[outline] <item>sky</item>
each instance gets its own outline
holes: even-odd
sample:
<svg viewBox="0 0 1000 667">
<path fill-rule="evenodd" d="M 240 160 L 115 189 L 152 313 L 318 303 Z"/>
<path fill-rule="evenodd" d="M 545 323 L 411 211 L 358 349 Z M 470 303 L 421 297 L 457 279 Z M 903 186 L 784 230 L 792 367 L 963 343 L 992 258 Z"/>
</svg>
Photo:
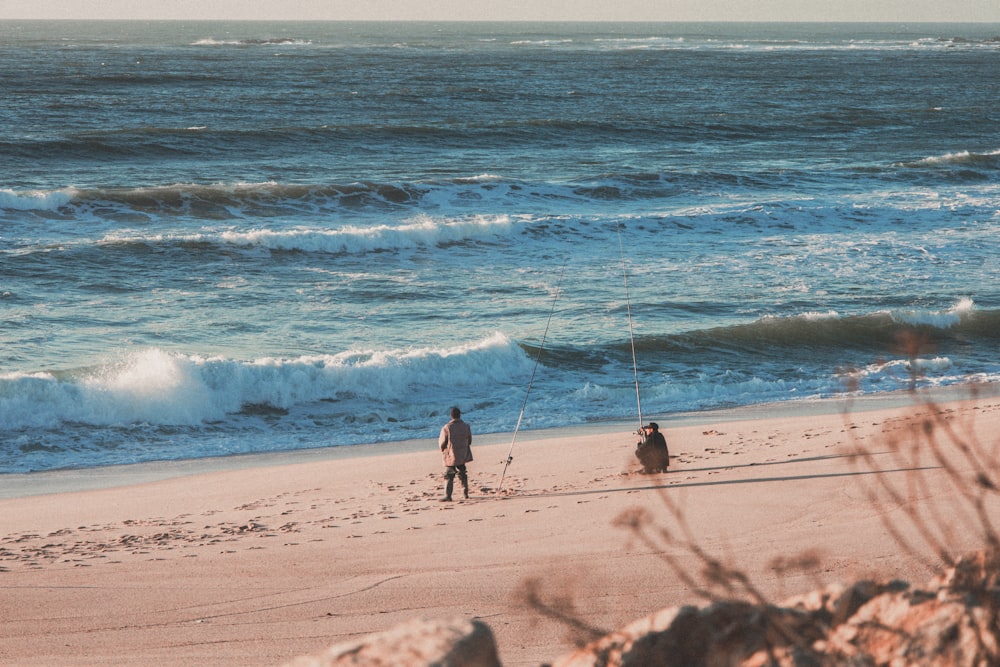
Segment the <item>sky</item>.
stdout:
<svg viewBox="0 0 1000 667">
<path fill-rule="evenodd" d="M 1000 0 L 0 0 L 0 19 L 128 19 L 151 20 L 167 19 L 270 20 L 466 20 L 701 21 L 797 21 L 1000 22 Z"/>
</svg>

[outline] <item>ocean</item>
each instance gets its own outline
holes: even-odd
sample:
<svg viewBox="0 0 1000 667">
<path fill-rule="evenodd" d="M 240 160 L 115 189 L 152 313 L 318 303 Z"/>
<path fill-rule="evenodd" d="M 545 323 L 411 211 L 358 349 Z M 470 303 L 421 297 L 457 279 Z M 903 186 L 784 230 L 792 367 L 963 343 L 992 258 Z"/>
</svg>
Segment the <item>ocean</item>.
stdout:
<svg viewBox="0 0 1000 667">
<path fill-rule="evenodd" d="M 433 443 L 451 405 L 459 406 L 477 434 L 653 419 L 666 427 L 679 415 L 719 408 L 890 394 L 909 388 L 1000 382 L 1000 24 L 769 24 L 50 22 L 6 21 L 0 29 L 0 474 L 420 439 Z"/>
</svg>

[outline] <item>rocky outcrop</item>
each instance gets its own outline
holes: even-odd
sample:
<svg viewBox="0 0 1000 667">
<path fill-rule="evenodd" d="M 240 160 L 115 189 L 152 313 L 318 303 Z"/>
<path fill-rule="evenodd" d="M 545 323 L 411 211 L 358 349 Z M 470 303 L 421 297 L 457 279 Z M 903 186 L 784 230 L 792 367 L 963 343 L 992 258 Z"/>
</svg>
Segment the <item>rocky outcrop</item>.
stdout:
<svg viewBox="0 0 1000 667">
<path fill-rule="evenodd" d="M 963 560 L 920 590 L 901 582 L 880 583 L 864 581 L 848 587 L 835 585 L 775 606 L 723 601 L 704 608 L 688 607 L 665 610 L 638 621 L 554 662 L 552 667 L 772 667 L 881 666 L 1000 667 L 1000 588 L 997 581 L 998 563 L 981 553 Z"/>
<path fill-rule="evenodd" d="M 826 667 L 846 665 L 853 667 L 1000 667 L 1000 556 L 979 553 L 965 558 L 921 589 L 902 582 L 859 582 L 850 586 L 834 585 L 774 606 L 723 600 L 704 607 L 689 606 L 660 610 L 555 661 L 551 667 Z M 415 621 L 355 643 L 336 646 L 317 658 L 302 658 L 286 667 L 329 667 L 347 665 L 415 667 L 499 667 L 497 652 L 489 627 L 474 621 Z"/>
<path fill-rule="evenodd" d="M 336 645 L 317 656 L 299 658 L 284 667 L 345 667 L 349 666 L 382 667 L 501 667 L 493 635 L 488 626 L 478 621 L 456 619 L 449 621 L 427 620 L 414 620 L 384 632 L 368 636 L 358 641 Z"/>
</svg>

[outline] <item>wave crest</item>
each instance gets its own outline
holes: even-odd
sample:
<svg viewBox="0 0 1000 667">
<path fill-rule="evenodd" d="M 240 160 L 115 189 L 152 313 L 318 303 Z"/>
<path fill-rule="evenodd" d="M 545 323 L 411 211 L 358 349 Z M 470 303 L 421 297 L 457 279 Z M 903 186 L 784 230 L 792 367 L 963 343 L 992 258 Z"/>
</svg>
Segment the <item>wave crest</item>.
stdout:
<svg viewBox="0 0 1000 667">
<path fill-rule="evenodd" d="M 67 205 L 77 196 L 78 192 L 75 188 L 63 188 L 63 189 L 44 191 L 16 191 L 9 189 L 0 189 L 0 210 L 31 211 L 55 211 Z"/>
<path fill-rule="evenodd" d="M 900 166 L 911 167 L 937 167 L 941 166 L 950 167 L 970 167 L 992 169 L 1000 169 L 1000 149 L 982 153 L 963 151 L 936 156 L 927 157 L 911 162 L 903 162 Z"/>
<path fill-rule="evenodd" d="M 833 354 L 855 350 L 885 351 L 894 347 L 900 334 L 913 329 L 922 330 L 943 341 L 960 339 L 967 340 L 995 341 L 1000 332 L 1000 311 L 977 309 L 971 298 L 963 297 L 947 309 L 908 309 L 884 310 L 858 315 L 842 315 L 834 311 L 781 317 L 763 317 L 753 322 L 690 332 L 644 341 L 644 348 L 665 352 L 690 351 L 725 351 L 733 353 L 785 354 L 781 351 L 827 349 Z"/>
<path fill-rule="evenodd" d="M 427 348 L 408 350 L 353 350 L 331 355 L 307 356 L 290 359 L 262 358 L 249 361 L 186 355 L 154 348 L 126 352 L 120 359 L 87 370 L 59 373 L 17 373 L 0 376 L 0 430 L 11 431 L 33 428 L 51 428 L 68 422 L 96 426 L 127 426 L 141 424 L 196 427 L 226 421 L 245 411 L 260 412 L 262 406 L 281 411 L 318 402 L 358 401 L 375 405 L 406 404 L 415 391 L 433 397 L 442 386 L 450 389 L 520 381 L 531 362 L 519 346 L 502 334 L 497 333 L 480 340 L 447 348 Z"/>
<path fill-rule="evenodd" d="M 361 254 L 369 252 L 401 250 L 421 247 L 482 241 L 509 235 L 516 227 L 515 222 L 505 215 L 453 219 L 420 216 L 397 225 L 381 224 L 369 226 L 349 225 L 335 229 L 298 228 L 289 230 L 255 229 L 247 230 L 229 230 L 210 233 L 186 234 L 150 234 L 120 233 L 108 234 L 100 240 L 101 245 L 161 245 L 198 246 L 211 245 L 290 252 L 307 252 L 341 254 Z"/>
</svg>

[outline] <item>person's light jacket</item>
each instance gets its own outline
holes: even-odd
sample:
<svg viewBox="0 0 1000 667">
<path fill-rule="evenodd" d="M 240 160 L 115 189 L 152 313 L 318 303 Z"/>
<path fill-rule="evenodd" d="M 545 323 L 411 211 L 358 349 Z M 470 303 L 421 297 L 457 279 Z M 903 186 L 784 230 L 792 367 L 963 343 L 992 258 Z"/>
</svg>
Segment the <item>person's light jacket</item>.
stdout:
<svg viewBox="0 0 1000 667">
<path fill-rule="evenodd" d="M 473 460 L 471 449 L 472 434 L 470 426 L 461 419 L 453 419 L 442 427 L 439 439 L 439 446 L 441 450 L 445 466 L 462 465 Z"/>
</svg>

